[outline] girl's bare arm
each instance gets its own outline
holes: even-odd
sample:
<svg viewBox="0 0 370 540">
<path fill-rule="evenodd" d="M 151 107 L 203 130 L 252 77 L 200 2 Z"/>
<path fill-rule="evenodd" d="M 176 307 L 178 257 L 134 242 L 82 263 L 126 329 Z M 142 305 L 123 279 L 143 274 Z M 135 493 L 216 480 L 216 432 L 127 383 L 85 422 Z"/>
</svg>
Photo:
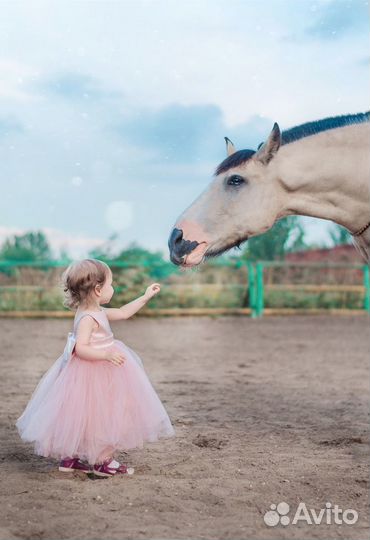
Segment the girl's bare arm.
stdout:
<svg viewBox="0 0 370 540">
<path fill-rule="evenodd" d="M 129 303 L 124 305 L 119 308 L 104 308 L 105 311 L 109 320 L 117 320 L 128 319 L 138 311 L 154 296 L 160 291 L 160 286 L 158 283 L 154 283 L 147 288 L 145 294 L 141 296 Z"/>
</svg>

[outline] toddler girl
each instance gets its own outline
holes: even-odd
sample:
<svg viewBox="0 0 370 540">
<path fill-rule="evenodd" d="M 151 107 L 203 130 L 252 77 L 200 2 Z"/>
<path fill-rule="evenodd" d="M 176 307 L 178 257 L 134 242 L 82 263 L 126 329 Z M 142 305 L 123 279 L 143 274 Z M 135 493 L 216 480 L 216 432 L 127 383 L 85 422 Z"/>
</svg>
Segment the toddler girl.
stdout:
<svg viewBox="0 0 370 540">
<path fill-rule="evenodd" d="M 143 443 L 174 436 L 175 432 L 165 409 L 148 379 L 139 356 L 121 341 L 114 339 L 109 322 L 128 319 L 161 290 L 157 282 L 148 287 L 144 295 L 119 308 L 100 308 L 111 300 L 114 292 L 112 285 L 112 272 L 104 262 L 94 259 L 86 259 L 71 264 L 62 275 L 65 297 L 64 306 L 76 309 L 73 332 L 69 336 L 64 352 L 42 377 L 24 411 L 15 424 L 23 441 L 33 442 L 35 454 L 61 459 L 58 470 L 92 472 L 98 476 L 112 476 L 118 473 L 132 475 L 133 469 L 114 460 L 114 452 L 143 447 Z"/>
</svg>

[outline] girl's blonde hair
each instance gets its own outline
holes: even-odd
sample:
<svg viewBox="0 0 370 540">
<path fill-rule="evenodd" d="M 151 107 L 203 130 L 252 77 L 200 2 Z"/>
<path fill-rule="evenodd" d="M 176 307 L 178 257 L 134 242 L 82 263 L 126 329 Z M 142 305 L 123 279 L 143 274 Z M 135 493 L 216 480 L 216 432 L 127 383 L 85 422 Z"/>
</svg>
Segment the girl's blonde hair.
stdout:
<svg viewBox="0 0 370 540">
<path fill-rule="evenodd" d="M 71 263 L 61 276 L 61 281 L 64 293 L 64 298 L 63 305 L 68 308 L 72 309 L 76 309 L 80 304 L 86 300 L 97 285 L 103 286 L 107 278 L 110 274 L 110 268 L 105 262 L 95 259 L 85 259 Z"/>
</svg>

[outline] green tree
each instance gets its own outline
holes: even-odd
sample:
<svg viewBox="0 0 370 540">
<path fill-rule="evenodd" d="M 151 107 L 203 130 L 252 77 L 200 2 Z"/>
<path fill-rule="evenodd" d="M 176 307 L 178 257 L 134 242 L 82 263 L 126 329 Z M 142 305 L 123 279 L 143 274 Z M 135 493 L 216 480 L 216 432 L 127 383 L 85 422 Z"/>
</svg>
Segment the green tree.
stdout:
<svg viewBox="0 0 370 540">
<path fill-rule="evenodd" d="M 338 224 L 332 224 L 331 228 L 329 229 L 329 233 L 332 243 L 333 247 L 334 246 L 345 244 L 350 244 L 352 243 L 351 236 L 350 232 L 345 228 Z"/>
<path fill-rule="evenodd" d="M 89 251 L 88 256 L 89 258 L 93 258 L 101 260 L 111 260 L 115 258 L 115 255 L 113 254 L 114 248 L 114 242 L 118 239 L 118 234 L 114 232 L 110 235 L 108 239 L 103 245 L 93 249 Z"/>
<path fill-rule="evenodd" d="M 65 247 L 61 247 L 60 249 L 59 258 L 62 261 L 64 261 L 69 264 L 71 261 L 72 263 L 72 259 L 69 254 L 66 248 Z"/>
<path fill-rule="evenodd" d="M 241 257 L 246 260 L 254 261 L 259 260 L 282 260 L 287 253 L 309 248 L 305 241 L 305 232 L 301 222 L 298 216 L 288 216 L 277 221 L 272 228 L 262 235 L 251 237 L 247 242 Z"/>
<path fill-rule="evenodd" d="M 149 275 L 155 279 L 163 279 L 179 270 L 170 262 L 165 260 L 161 251 L 150 251 L 143 248 L 133 241 L 128 247 L 128 248 L 120 252 L 114 260 L 121 260 L 133 266 L 139 266 L 145 269 Z"/>
<path fill-rule="evenodd" d="M 117 254 L 113 256 L 111 247 L 108 241 L 106 245 L 90 252 L 89 256 L 106 261 L 115 262 L 123 262 L 126 266 L 141 268 L 143 273 L 155 279 L 162 279 L 179 270 L 170 262 L 165 260 L 161 251 L 152 252 L 142 247 L 134 241 L 126 248 L 121 251 Z"/>
<path fill-rule="evenodd" d="M 15 235 L 12 237 L 6 239 L 3 243 L 0 249 L 0 259 L 4 260 L 21 261 L 44 261 L 52 259 L 51 249 L 45 234 L 41 231 L 37 232 L 28 232 L 22 235 Z"/>
</svg>

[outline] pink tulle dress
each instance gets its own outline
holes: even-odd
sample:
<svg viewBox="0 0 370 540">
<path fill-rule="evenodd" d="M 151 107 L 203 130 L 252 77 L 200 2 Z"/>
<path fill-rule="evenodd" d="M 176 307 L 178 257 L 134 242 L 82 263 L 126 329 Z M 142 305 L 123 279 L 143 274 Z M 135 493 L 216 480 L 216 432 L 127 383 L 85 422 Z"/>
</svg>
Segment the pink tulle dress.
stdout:
<svg viewBox="0 0 370 540">
<path fill-rule="evenodd" d="M 94 464 L 106 449 L 117 451 L 143 447 L 143 442 L 154 442 L 161 438 L 168 438 L 174 436 L 175 432 L 167 413 L 146 374 L 142 362 L 137 354 L 121 341 L 114 339 L 105 309 L 98 311 L 83 311 L 75 316 L 73 332 L 69 334 L 69 338 L 64 352 L 42 377 L 24 411 L 17 421 L 16 426 L 23 441 L 34 443 L 35 454 L 61 459 L 67 457 L 78 457 Z M 91 335 L 90 345 L 96 349 L 115 348 L 123 353 L 126 359 L 124 363 L 118 366 L 106 360 L 86 360 L 76 355 L 74 345 L 79 321 L 86 316 L 92 316 L 100 326 Z"/>
</svg>

